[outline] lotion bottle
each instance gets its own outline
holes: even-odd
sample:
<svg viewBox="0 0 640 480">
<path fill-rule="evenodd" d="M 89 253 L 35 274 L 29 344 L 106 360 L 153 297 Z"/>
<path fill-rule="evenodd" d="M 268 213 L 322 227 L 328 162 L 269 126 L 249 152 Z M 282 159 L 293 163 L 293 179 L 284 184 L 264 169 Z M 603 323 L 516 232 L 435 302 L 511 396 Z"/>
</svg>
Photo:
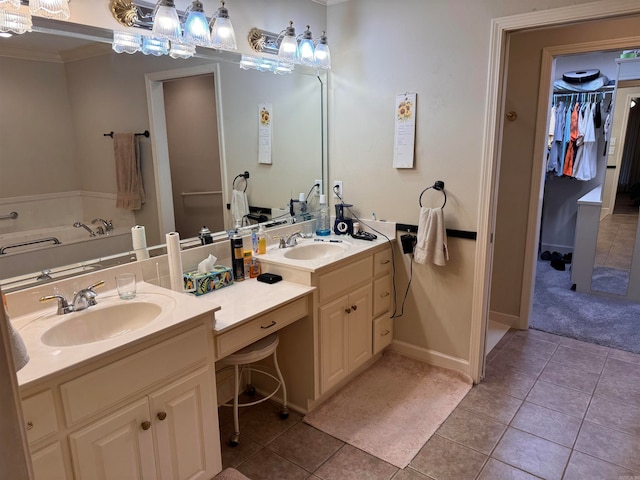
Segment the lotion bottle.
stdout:
<svg viewBox="0 0 640 480">
<path fill-rule="evenodd" d="M 260 225 L 259 230 L 257 235 L 258 239 L 258 254 L 266 254 L 266 237 L 264 225 Z"/>
</svg>

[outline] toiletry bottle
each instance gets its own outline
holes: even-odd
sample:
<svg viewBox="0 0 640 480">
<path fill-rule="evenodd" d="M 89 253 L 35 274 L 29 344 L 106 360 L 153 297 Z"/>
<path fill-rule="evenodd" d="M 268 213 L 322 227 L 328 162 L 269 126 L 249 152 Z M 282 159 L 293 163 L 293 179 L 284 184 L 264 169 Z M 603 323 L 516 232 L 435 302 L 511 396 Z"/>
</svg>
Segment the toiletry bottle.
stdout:
<svg viewBox="0 0 640 480">
<path fill-rule="evenodd" d="M 320 206 L 320 209 L 318 214 L 317 223 L 316 235 L 321 236 L 326 236 L 330 235 L 331 231 L 330 222 L 330 213 L 328 205 L 326 203 L 326 196 L 321 193 L 319 202 Z"/>
<path fill-rule="evenodd" d="M 241 235 L 236 231 L 231 237 L 232 266 L 234 281 L 238 282 L 244 280 L 244 259 L 243 240 Z"/>
<path fill-rule="evenodd" d="M 258 229 L 254 228 L 252 228 L 252 246 L 253 254 L 256 255 L 259 253 L 258 244 Z"/>
<path fill-rule="evenodd" d="M 244 271 L 244 276 L 245 280 L 250 278 L 250 273 L 252 261 L 253 260 L 252 255 L 252 250 L 245 250 L 243 255 Z"/>
<path fill-rule="evenodd" d="M 266 235 L 264 225 L 260 225 L 258 233 L 258 254 L 266 254 Z"/>
</svg>

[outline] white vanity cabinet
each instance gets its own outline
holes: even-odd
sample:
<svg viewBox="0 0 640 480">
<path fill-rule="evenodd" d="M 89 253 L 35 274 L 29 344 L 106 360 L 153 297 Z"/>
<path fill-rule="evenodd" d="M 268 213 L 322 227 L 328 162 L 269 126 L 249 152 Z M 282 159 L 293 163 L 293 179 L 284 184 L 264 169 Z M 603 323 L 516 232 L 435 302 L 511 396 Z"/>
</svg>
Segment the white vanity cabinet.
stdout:
<svg viewBox="0 0 640 480">
<path fill-rule="evenodd" d="M 391 269 L 392 263 L 391 255 L 393 254 L 390 248 L 374 254 L 373 308 L 373 355 L 378 353 L 391 343 L 393 336 L 393 329 L 390 309 L 393 291 L 392 290 L 392 273 Z"/>
<path fill-rule="evenodd" d="M 65 479 L 85 480 L 90 479 L 209 480 L 221 470 L 221 462 L 211 335 L 212 314 L 207 314 L 190 321 L 178 328 L 115 354 L 94 361 L 75 370 L 46 381 L 46 390 L 24 398 L 25 421 L 33 424 L 29 437 L 36 480 Z M 39 412 L 33 406 L 46 406 Z"/>
</svg>

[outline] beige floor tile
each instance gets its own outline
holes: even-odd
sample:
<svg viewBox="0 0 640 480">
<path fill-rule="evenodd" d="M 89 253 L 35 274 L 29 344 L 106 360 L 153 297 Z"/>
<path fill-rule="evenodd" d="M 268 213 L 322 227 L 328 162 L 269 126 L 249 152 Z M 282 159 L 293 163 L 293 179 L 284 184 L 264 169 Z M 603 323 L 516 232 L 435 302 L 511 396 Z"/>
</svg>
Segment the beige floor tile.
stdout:
<svg viewBox="0 0 640 480">
<path fill-rule="evenodd" d="M 579 418 L 583 418 L 588 406 L 591 396 L 585 393 L 565 387 L 538 380 L 527 397 L 526 400 L 532 403 L 563 413 Z"/>
<path fill-rule="evenodd" d="M 579 433 L 574 449 L 597 458 L 604 461 L 627 468 L 636 472 L 640 472 L 640 442 L 638 438 L 612 429 L 585 421 Z"/>
<path fill-rule="evenodd" d="M 533 329 L 529 329 L 525 330 L 513 330 L 518 337 L 527 337 L 540 340 L 546 341 L 546 342 L 558 344 L 563 337 L 557 335 L 542 331 Z"/>
<path fill-rule="evenodd" d="M 560 480 L 570 455 L 570 449 L 519 430 L 509 428 L 494 451 L 492 457 L 503 462 L 521 469 L 525 471 L 549 480 Z"/>
<path fill-rule="evenodd" d="M 574 443 L 581 425 L 581 419 L 527 402 L 524 402 L 511 423 L 511 426 L 523 431 L 530 433 L 545 439 L 568 447 L 572 447 Z"/>
<path fill-rule="evenodd" d="M 588 352 L 605 356 L 608 354 L 611 349 L 606 346 L 594 344 L 567 337 L 562 337 L 560 344 L 567 347 L 586 352 Z"/>
<path fill-rule="evenodd" d="M 498 366 L 488 365 L 485 371 L 485 377 L 482 382 L 482 385 L 496 390 L 500 392 L 523 400 L 535 383 L 535 378 L 530 376 L 524 375 L 515 371 L 507 369 L 502 369 Z"/>
<path fill-rule="evenodd" d="M 243 412 L 240 416 L 240 431 L 241 441 L 245 435 L 262 445 L 265 446 L 275 439 L 279 435 L 290 428 L 301 420 L 302 416 L 294 411 L 290 411 L 289 417 L 284 420 L 279 417 L 281 405 L 271 401 L 267 401 L 251 407 L 245 407 Z"/>
<path fill-rule="evenodd" d="M 490 457 L 477 480 L 534 480 L 538 478 L 530 474 Z"/>
<path fill-rule="evenodd" d="M 602 375 L 594 393 L 594 397 L 603 397 L 619 403 L 636 406 L 640 407 L 640 384 L 629 382 L 624 378 L 616 377 L 608 377 L 603 376 Z"/>
<path fill-rule="evenodd" d="M 489 454 L 495 446 L 505 430 L 506 426 L 485 416 L 479 415 L 462 408 L 457 408 L 446 420 L 436 432 L 439 435 L 460 444 L 485 454 Z"/>
<path fill-rule="evenodd" d="M 620 404 L 601 397 L 594 397 L 591 402 L 584 420 L 637 436 L 640 443 L 640 407 L 629 405 Z"/>
<path fill-rule="evenodd" d="M 273 452 L 267 449 L 262 450 L 238 466 L 237 470 L 244 474 L 252 480 L 301 480 L 306 479 L 310 473 Z"/>
<path fill-rule="evenodd" d="M 391 479 L 394 474 L 398 471 L 398 468 L 379 459 L 350 445 L 346 444 L 332 457 L 319 468 L 314 474 L 324 480 L 359 480 L 363 479 L 378 480 L 384 480 Z"/>
<path fill-rule="evenodd" d="M 231 447 L 229 443 L 230 438 L 233 432 L 233 424 L 228 423 L 220 427 L 220 436 L 222 456 L 223 467 L 236 467 L 263 448 L 263 447 L 247 436 L 242 436 L 239 444 L 235 447 Z"/>
<path fill-rule="evenodd" d="M 634 473 L 626 469 L 603 461 L 577 451 L 574 451 L 572 454 L 564 476 L 562 480 L 603 480 L 607 479 L 624 480 L 622 479 L 634 480 Z"/>
<path fill-rule="evenodd" d="M 551 359 L 551 361 L 583 370 L 583 371 L 597 374 L 601 373 L 605 363 L 606 358 L 606 354 L 594 353 L 590 351 L 580 350 L 561 345 L 557 350 Z"/>
<path fill-rule="evenodd" d="M 487 460 L 487 456 L 446 439 L 438 435 L 434 435 L 425 445 L 411 462 L 411 468 L 412 468 L 437 480 L 474 480 Z"/>
<path fill-rule="evenodd" d="M 279 454 L 288 460 L 304 468 L 310 472 L 314 471 L 340 448 L 345 443 L 307 424 L 300 422 L 285 432 L 269 444 L 268 448 L 273 451 Z"/>
<path fill-rule="evenodd" d="M 520 352 L 516 350 L 510 350 L 506 348 L 501 349 L 492 362 L 491 366 L 502 371 L 511 371 L 530 376 L 536 377 L 542 372 L 549 358 L 532 356 L 524 352 Z"/>
<path fill-rule="evenodd" d="M 594 392 L 599 378 L 599 374 L 587 372 L 574 367 L 551 361 L 547 364 L 539 378 L 540 380 L 574 389 L 590 394 Z"/>
<path fill-rule="evenodd" d="M 640 365 L 640 354 L 633 353 L 625 351 L 615 349 L 611 349 L 609 354 L 609 358 L 613 358 L 638 365 Z"/>
<path fill-rule="evenodd" d="M 640 383 L 640 369 L 637 364 L 632 363 L 614 358 L 608 358 L 604 369 L 602 373 L 602 378 L 617 378 L 632 383 Z"/>
<path fill-rule="evenodd" d="M 392 478 L 392 480 L 433 480 L 432 477 L 429 477 L 408 467 L 398 471 Z"/>
<path fill-rule="evenodd" d="M 551 358 L 558 347 L 557 343 L 547 341 L 530 334 L 526 335 L 520 335 L 516 334 L 506 346 L 501 350 L 512 352 L 522 356 L 537 357 L 547 359 Z"/>
<path fill-rule="evenodd" d="M 458 406 L 475 413 L 486 416 L 506 425 L 509 423 L 522 403 L 521 399 L 502 394 L 480 384 L 471 389 Z"/>
</svg>

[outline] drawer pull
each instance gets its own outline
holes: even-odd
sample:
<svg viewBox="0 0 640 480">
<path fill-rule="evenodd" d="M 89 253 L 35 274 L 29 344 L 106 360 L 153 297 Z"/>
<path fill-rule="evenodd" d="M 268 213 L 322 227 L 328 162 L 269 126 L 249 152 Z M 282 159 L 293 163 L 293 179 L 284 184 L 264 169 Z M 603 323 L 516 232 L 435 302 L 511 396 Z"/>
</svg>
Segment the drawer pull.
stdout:
<svg viewBox="0 0 640 480">
<path fill-rule="evenodd" d="M 356 311 L 358 307 L 356 306 L 358 305 L 354 305 L 350 308 L 354 311 Z"/>
<path fill-rule="evenodd" d="M 142 430 L 149 430 L 151 427 L 151 422 L 147 420 L 142 422 L 141 425 Z"/>
<path fill-rule="evenodd" d="M 32 429 L 33 429 L 34 425 L 32 421 L 28 421 L 26 425 L 26 430 L 29 431 Z"/>
<path fill-rule="evenodd" d="M 348 315 L 351 311 L 351 308 L 346 308 L 345 311 Z"/>
<path fill-rule="evenodd" d="M 163 411 L 157 413 L 157 418 L 161 421 L 165 420 L 167 416 L 167 413 Z"/>
<path fill-rule="evenodd" d="M 272 321 L 271 323 L 265 326 L 261 326 L 260 328 L 263 329 L 268 329 L 276 325 L 276 321 Z"/>
<path fill-rule="evenodd" d="M 390 330 L 385 330 L 384 332 L 380 333 L 380 336 L 385 336 L 389 334 L 390 332 Z"/>
<path fill-rule="evenodd" d="M 380 262 L 381 265 L 385 265 L 391 262 L 388 259 Z"/>
<path fill-rule="evenodd" d="M 381 294 L 380 297 L 383 298 L 387 297 L 391 294 L 389 292 L 385 292 Z"/>
</svg>

